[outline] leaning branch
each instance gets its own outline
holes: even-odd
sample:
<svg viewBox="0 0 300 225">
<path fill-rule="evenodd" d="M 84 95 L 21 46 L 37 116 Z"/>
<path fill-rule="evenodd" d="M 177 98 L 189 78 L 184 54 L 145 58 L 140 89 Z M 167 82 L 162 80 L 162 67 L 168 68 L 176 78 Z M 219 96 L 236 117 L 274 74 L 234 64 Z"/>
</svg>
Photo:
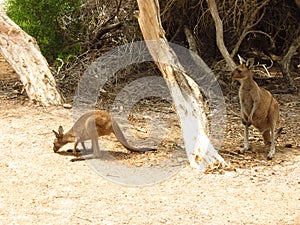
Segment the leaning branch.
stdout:
<svg viewBox="0 0 300 225">
<path fill-rule="evenodd" d="M 55 105 L 60 105 L 63 103 L 63 99 L 57 89 L 57 85 L 46 60 L 41 53 L 39 48 L 34 38 L 33 38 L 26 33 L 16 24 L 2 11 L 0 9 L 0 52 L 16 72 L 18 74 L 30 100 L 34 102 L 37 102 L 44 106 Z"/>
<path fill-rule="evenodd" d="M 215 23 L 216 33 L 216 39 L 217 45 L 222 55 L 230 69 L 233 70 L 236 66 L 236 65 L 230 55 L 224 43 L 223 28 L 223 24 L 221 19 L 220 18 L 215 0 L 207 0 L 208 5 L 212 16 Z"/>
</svg>

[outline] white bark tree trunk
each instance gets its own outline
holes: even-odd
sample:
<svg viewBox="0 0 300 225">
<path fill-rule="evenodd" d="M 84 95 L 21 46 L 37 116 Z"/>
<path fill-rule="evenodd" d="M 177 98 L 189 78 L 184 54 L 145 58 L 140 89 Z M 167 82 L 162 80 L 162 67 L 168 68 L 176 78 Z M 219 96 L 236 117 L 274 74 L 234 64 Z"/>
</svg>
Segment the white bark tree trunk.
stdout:
<svg viewBox="0 0 300 225">
<path fill-rule="evenodd" d="M 0 53 L 8 62 L 16 72 L 18 74 L 30 100 L 38 103 L 44 106 L 55 105 L 60 105 L 63 103 L 63 99 L 57 89 L 56 83 L 54 78 L 50 71 L 48 63 L 41 53 L 39 48 L 34 38 L 33 38 L 26 33 L 5 14 L 5 12 L 0 9 Z"/>
<path fill-rule="evenodd" d="M 198 85 L 186 74 L 175 53 L 170 47 L 165 37 L 160 18 L 159 0 L 137 0 L 139 8 L 139 10 L 136 14 L 143 36 L 145 40 L 156 40 L 159 46 L 155 46 L 152 44 L 147 44 L 149 51 L 162 74 L 167 84 L 180 119 L 183 132 L 183 137 L 185 144 L 187 155 L 190 162 L 191 166 L 200 170 L 204 171 L 207 166 L 216 162 L 225 163 L 223 159 L 214 148 L 207 135 L 207 119 L 204 112 L 202 100 Z M 167 63 L 160 63 L 162 62 L 169 62 Z"/>
</svg>

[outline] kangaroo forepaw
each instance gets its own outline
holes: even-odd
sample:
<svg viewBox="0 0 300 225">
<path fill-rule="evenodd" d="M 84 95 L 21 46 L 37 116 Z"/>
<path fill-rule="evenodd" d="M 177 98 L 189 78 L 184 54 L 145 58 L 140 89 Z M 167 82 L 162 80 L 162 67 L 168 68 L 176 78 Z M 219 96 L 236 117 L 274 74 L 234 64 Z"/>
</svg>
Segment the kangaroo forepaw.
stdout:
<svg viewBox="0 0 300 225">
<path fill-rule="evenodd" d="M 81 154 L 80 150 L 76 149 L 77 150 L 73 150 L 73 155 L 77 157 L 81 156 Z"/>
<path fill-rule="evenodd" d="M 244 154 L 245 152 L 246 151 L 251 149 L 250 146 L 246 146 L 248 147 L 244 147 L 244 148 L 239 150 L 240 155 L 241 154 Z"/>
<path fill-rule="evenodd" d="M 269 141 L 264 141 L 264 143 L 266 146 L 270 146 L 271 144 L 271 142 Z"/>
<path fill-rule="evenodd" d="M 242 123 L 245 127 L 246 126 L 250 127 L 252 123 L 251 122 L 250 120 L 246 121 L 247 120 L 242 119 Z"/>
</svg>

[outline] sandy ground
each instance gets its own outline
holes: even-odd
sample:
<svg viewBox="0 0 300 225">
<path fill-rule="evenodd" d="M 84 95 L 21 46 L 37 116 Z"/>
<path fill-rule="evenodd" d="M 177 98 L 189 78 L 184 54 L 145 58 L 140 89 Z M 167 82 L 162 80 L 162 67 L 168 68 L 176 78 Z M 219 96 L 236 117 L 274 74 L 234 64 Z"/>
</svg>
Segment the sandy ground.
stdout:
<svg viewBox="0 0 300 225">
<path fill-rule="evenodd" d="M 56 154 L 52 151 L 53 136 L 51 129 L 55 128 L 61 123 L 69 127 L 72 123 L 72 111 L 60 107 L 50 108 L 44 108 L 21 104 L 10 100 L 0 100 L 1 116 L 0 120 L 1 126 L 0 142 L 1 146 L 0 159 L 1 174 L 0 201 L 0 224 L 7 224 L 174 224 L 300 224 L 300 155 L 296 155 L 283 165 L 261 166 L 233 171 L 227 171 L 223 173 L 199 174 L 188 166 L 184 166 L 176 175 L 164 182 L 149 187 L 137 188 L 124 187 L 113 183 L 95 173 L 85 161 L 69 162 L 72 156 Z"/>
<path fill-rule="evenodd" d="M 64 154 L 55 154 L 52 149 L 53 136 L 52 129 L 56 129 L 61 124 L 68 128 L 72 126 L 72 110 L 56 107 L 43 108 L 29 104 L 14 96 L 3 95 L 0 99 L 0 147 L 0 224 L 183 224 L 258 224 L 262 225 L 271 224 L 283 224 L 296 225 L 300 224 L 300 179 L 299 96 L 295 96 L 290 102 L 296 105 L 290 105 L 284 104 L 283 117 L 282 121 L 285 125 L 286 133 L 277 143 L 278 153 L 273 161 L 269 162 L 265 160 L 267 149 L 263 145 L 261 140 L 255 137 L 252 142 L 256 141 L 252 151 L 242 156 L 234 154 L 243 142 L 239 131 L 241 125 L 234 116 L 229 117 L 229 124 L 234 123 L 239 124 L 234 127 L 229 125 L 227 135 L 224 140 L 222 156 L 236 168 L 232 171 L 217 170 L 204 174 L 199 174 L 186 164 L 172 177 L 158 184 L 138 188 L 122 186 L 109 181 L 104 177 L 99 175 L 84 161 L 71 162 L 72 156 L 65 151 L 73 146 L 70 145 L 63 149 Z M 126 154 L 120 155 L 119 160 L 138 160 L 143 155 L 131 154 Z M 114 137 L 108 137 L 108 142 L 116 143 Z M 155 157 L 157 153 L 148 153 L 147 157 Z M 262 152 L 256 155 L 255 151 Z"/>
</svg>

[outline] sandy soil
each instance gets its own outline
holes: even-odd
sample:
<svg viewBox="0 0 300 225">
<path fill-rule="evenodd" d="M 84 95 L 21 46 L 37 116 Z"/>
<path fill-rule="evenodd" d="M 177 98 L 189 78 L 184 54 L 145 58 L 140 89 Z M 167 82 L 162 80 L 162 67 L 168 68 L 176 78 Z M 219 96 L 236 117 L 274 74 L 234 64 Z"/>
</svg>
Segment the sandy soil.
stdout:
<svg viewBox="0 0 300 225">
<path fill-rule="evenodd" d="M 266 160 L 267 148 L 263 146 L 261 139 L 255 132 L 251 140 L 254 145 L 252 150 L 244 155 L 236 154 L 242 142 L 240 121 L 232 114 L 228 113 L 228 127 L 221 154 L 235 170 L 228 170 L 216 169 L 204 174 L 199 174 L 185 163 L 176 175 L 159 184 L 139 188 L 127 187 L 113 183 L 94 172 L 86 161 L 71 162 L 72 156 L 65 151 L 73 146 L 71 144 L 62 150 L 66 154 L 57 154 L 52 151 L 53 134 L 51 129 L 56 129 L 61 124 L 68 128 L 72 126 L 72 110 L 59 107 L 52 107 L 46 108 L 35 106 L 27 102 L 22 96 L 6 94 L 2 92 L 0 100 L 0 150 L 0 224 L 215 224 L 291 224 L 295 225 L 300 224 L 300 159 L 299 114 L 300 110 L 299 95 L 285 96 L 277 96 L 282 103 L 282 118 L 281 122 L 284 126 L 285 132 L 279 139 L 277 145 L 278 152 L 274 160 L 270 162 Z M 118 161 L 137 161 L 140 157 L 153 158 L 160 156 L 165 149 L 161 148 L 158 153 L 151 153 L 144 155 L 126 153 L 119 156 Z M 117 145 L 114 137 L 108 137 L 107 141 Z"/>
</svg>

